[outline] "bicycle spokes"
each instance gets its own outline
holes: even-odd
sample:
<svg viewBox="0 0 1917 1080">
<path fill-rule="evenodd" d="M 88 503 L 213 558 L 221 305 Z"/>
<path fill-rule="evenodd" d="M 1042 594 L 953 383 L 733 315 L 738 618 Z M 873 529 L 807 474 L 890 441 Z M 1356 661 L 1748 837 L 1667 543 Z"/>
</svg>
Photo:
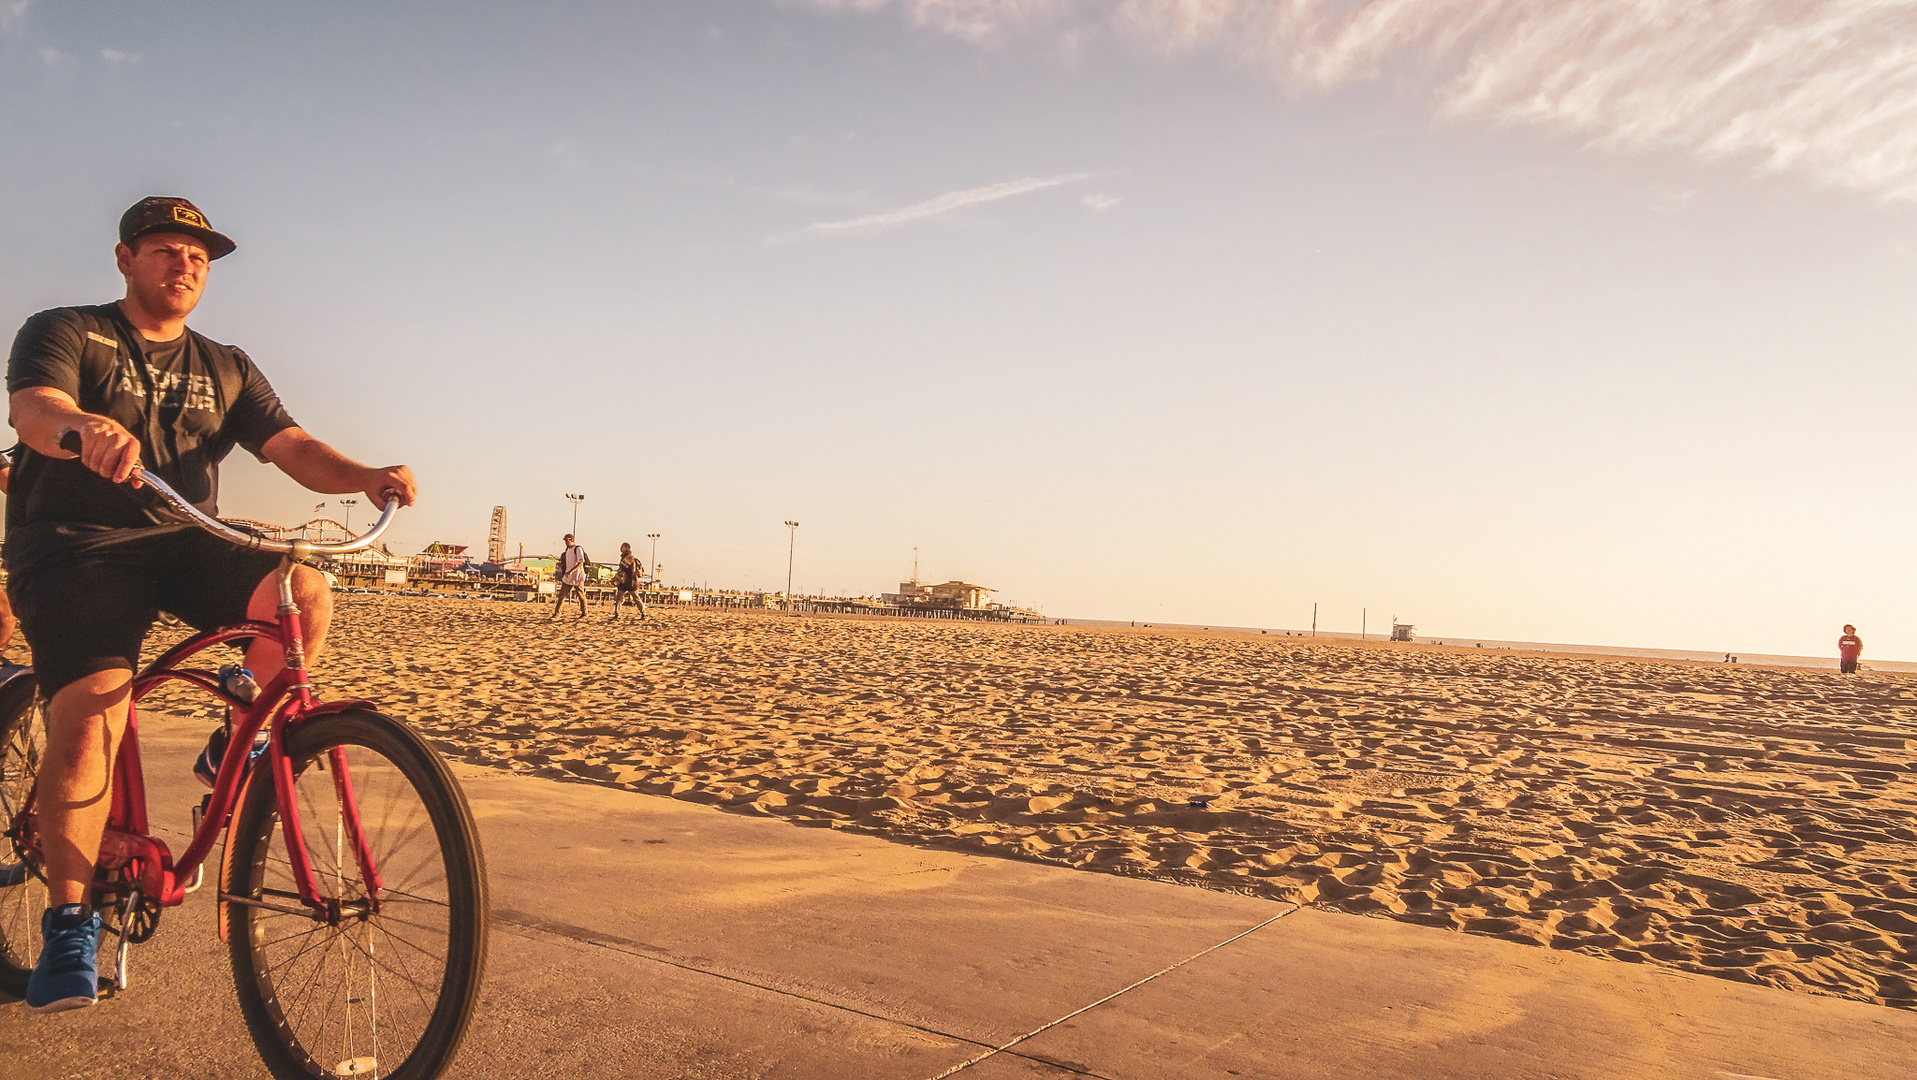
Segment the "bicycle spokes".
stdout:
<svg viewBox="0 0 1917 1080">
<path fill-rule="evenodd" d="M 287 847 L 289 831 L 280 826 L 277 800 L 255 792 L 235 836 L 247 853 L 241 885 L 231 896 L 236 941 L 245 939 L 235 955 L 236 973 L 259 992 L 259 1007 L 310 1076 L 392 1075 L 422 1048 L 438 1044 L 463 1007 L 456 1001 L 476 985 L 479 897 L 475 867 L 442 842 L 448 831 L 471 827 L 467 817 L 410 757 L 412 746 L 386 745 L 387 730 L 366 731 L 363 742 L 325 738 L 327 729 L 351 729 L 354 717 L 325 717 L 308 722 L 329 745 L 309 748 L 290 763 L 292 812 L 299 857 Z M 310 869 L 311 895 L 302 896 L 303 864 Z"/>
<path fill-rule="evenodd" d="M 38 958 L 41 945 L 41 914 L 49 904 L 48 891 L 29 851 L 29 811 L 45 743 L 43 713 L 30 680 L 26 686 L 12 685 L 6 689 L 14 700 L 0 702 L 0 835 L 0 875 L 0 988 L 17 995 L 24 993 L 27 976 Z"/>
</svg>

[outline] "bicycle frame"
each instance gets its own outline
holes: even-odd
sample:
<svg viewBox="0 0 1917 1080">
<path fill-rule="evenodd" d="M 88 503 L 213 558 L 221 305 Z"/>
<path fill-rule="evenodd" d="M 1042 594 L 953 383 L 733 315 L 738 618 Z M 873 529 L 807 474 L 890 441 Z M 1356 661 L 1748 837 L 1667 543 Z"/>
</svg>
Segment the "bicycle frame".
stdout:
<svg viewBox="0 0 1917 1080">
<path fill-rule="evenodd" d="M 305 914 L 337 924 L 346 913 L 337 901 L 323 901 L 304 843 L 292 789 L 292 765 L 285 752 L 286 732 L 309 717 L 371 706 L 360 699 L 315 704 L 305 666 L 303 630 L 291 586 L 293 568 L 314 554 L 341 554 L 371 546 L 386 529 L 399 505 L 396 499 L 387 500 L 378 523 L 367 533 L 339 544 L 272 540 L 239 531 L 203 513 L 147 469 L 139 469 L 136 477 L 182 518 L 245 549 L 279 552 L 277 621 L 249 620 L 197 633 L 153 661 L 132 680 L 126 725 L 113 770 L 112 796 L 93 883 L 97 895 L 130 899 L 138 909 L 178 906 L 198 879 L 217 835 L 225 833 L 254 773 L 248 766 L 254 740 L 263 727 L 269 732 L 263 764 L 273 772 L 280 823 L 297 892 L 274 898 L 300 902 L 302 909 L 221 894 L 221 934 L 225 935 L 225 904 L 239 902 Z M 231 708 L 233 718 L 226 751 L 185 852 L 177 864 L 164 844 L 150 834 L 138 736 L 138 701 L 170 679 L 185 682 L 212 694 Z M 267 639 L 284 649 L 284 666 L 249 705 L 228 692 L 214 671 L 182 666 L 192 657 L 210 647 L 241 639 Z M 343 751 L 335 747 L 327 756 L 342 811 L 342 831 L 351 843 L 369 894 L 369 913 L 380 910 L 380 880 L 358 819 L 357 804 Z M 39 841 L 33 794 L 17 820 L 3 824 L 23 846 L 38 855 Z M 62 448 L 77 451 L 78 436 L 69 431 L 61 437 Z M 231 837 L 222 854 L 222 871 L 230 867 Z"/>
<path fill-rule="evenodd" d="M 397 489 L 365 489 L 383 511 L 370 532 L 337 542 L 246 533 L 208 515 L 143 468 L 135 477 L 176 513 L 150 515 L 153 523 L 186 522 L 266 558 L 244 560 L 261 579 L 233 578 L 234 601 L 250 596 L 239 621 L 193 632 L 142 667 L 88 684 L 41 686 L 30 668 L 0 664 L 6 769 L 0 825 L 0 986 L 42 1012 L 88 1005 L 129 986 L 129 947 L 149 940 L 166 912 L 199 887 L 219 841 L 216 926 L 231 958 L 238 1008 L 266 1071 L 281 1077 L 400 1075 L 425 1080 L 441 1076 L 453 1059 L 480 1003 L 487 937 L 485 861 L 472 811 L 449 767 L 421 734 L 362 699 L 317 703 L 307 667 L 304 617 L 294 587 L 321 613 L 328 607 L 317 575 L 300 567 L 315 556 L 342 555 L 374 545 L 398 511 L 407 481 L 395 471 Z M 220 761 L 202 760 L 195 770 L 213 791 L 194 791 L 193 823 L 178 862 L 150 826 L 138 710 L 173 682 L 204 691 L 225 723 L 213 735 Z M 56 900 L 92 900 L 88 950 L 103 979 L 97 986 L 55 984 L 53 998 L 40 1002 L 49 957 L 63 958 L 74 939 L 33 909 Z M 264 687 L 221 666 L 220 646 L 243 646 Z M 125 715 L 114 722 L 104 762 L 97 692 L 106 687 Z M 60 859 L 56 875 L 45 856 L 76 847 L 93 856 L 90 870 Z M 80 438 L 68 430 L 57 441 L 71 452 Z M 37 940 L 41 963 L 25 966 Z M 92 814 L 76 812 L 91 791 Z M 109 961 L 106 934 L 118 938 Z M 180 798 L 168 784 L 162 801 Z"/>
<path fill-rule="evenodd" d="M 292 790 L 292 764 L 284 749 L 288 731 L 310 717 L 372 706 L 357 698 L 316 704 L 304 662 L 301 614 L 291 595 L 292 558 L 288 556 L 276 571 L 281 599 L 276 622 L 254 620 L 218 627 L 193 635 L 150 663 L 133 681 L 126 727 L 117 756 L 109 815 L 97 862 L 95 889 L 105 896 L 134 894 L 163 908 L 180 905 L 220 835 L 225 833 L 254 773 L 247 766 L 256 734 L 264 727 L 268 730 L 267 750 L 259 763 L 273 771 L 280 820 L 298 893 L 282 899 L 296 901 L 317 918 L 336 923 L 347 913 L 323 900 L 307 854 Z M 138 731 L 138 702 L 157 687 L 174 680 L 191 684 L 225 702 L 233 711 L 233 726 L 214 786 L 185 850 L 176 863 L 163 842 L 150 835 Z M 285 649 L 286 665 L 249 705 L 225 690 L 214 671 L 184 666 L 190 658 L 211 647 L 252 637 L 276 641 Z M 328 763 L 340 801 L 344 829 L 371 893 L 369 907 L 379 910 L 379 873 L 358 822 L 357 805 L 343 752 L 335 748 Z M 230 902 L 261 903 L 221 895 L 221 907 Z M 298 914 L 300 909 L 270 904 L 262 905 Z M 29 846 L 37 848 L 37 831 L 28 835 Z"/>
</svg>

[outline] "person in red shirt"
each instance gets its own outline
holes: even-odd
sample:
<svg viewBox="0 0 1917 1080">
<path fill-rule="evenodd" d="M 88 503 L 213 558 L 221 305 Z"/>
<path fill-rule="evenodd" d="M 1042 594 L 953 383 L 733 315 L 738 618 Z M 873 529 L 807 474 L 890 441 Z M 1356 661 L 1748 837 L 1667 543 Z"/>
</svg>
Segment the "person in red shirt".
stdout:
<svg viewBox="0 0 1917 1080">
<path fill-rule="evenodd" d="M 1846 624 L 1843 628 L 1843 634 L 1840 638 L 1838 644 L 1840 655 L 1840 672 L 1844 674 L 1856 674 L 1858 667 L 1858 663 L 1862 648 L 1861 638 L 1856 635 L 1854 625 Z"/>
</svg>

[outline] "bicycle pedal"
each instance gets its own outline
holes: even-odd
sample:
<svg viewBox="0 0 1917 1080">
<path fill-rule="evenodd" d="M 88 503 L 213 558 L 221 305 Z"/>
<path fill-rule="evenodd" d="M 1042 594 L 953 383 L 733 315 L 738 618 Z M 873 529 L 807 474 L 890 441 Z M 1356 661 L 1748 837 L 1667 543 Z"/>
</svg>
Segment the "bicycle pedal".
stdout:
<svg viewBox="0 0 1917 1080">
<path fill-rule="evenodd" d="M 135 888 L 128 894 L 122 896 L 117 906 L 118 926 L 109 929 L 119 937 L 114 954 L 114 965 L 112 981 L 117 989 L 126 989 L 128 985 L 129 954 L 132 923 L 141 907 L 142 898 L 139 890 Z"/>
<path fill-rule="evenodd" d="M 197 835 L 211 801 L 211 794 L 201 797 L 200 802 L 191 809 L 192 826 L 189 835 Z M 205 866 L 204 861 L 196 868 L 194 877 L 184 889 L 182 894 L 192 894 L 200 888 L 203 882 Z"/>
<path fill-rule="evenodd" d="M 116 948 L 112 967 L 97 974 L 96 999 L 102 1001 L 115 997 L 121 991 L 127 988 L 126 960 L 125 956 L 126 944 L 124 938 Z"/>
</svg>

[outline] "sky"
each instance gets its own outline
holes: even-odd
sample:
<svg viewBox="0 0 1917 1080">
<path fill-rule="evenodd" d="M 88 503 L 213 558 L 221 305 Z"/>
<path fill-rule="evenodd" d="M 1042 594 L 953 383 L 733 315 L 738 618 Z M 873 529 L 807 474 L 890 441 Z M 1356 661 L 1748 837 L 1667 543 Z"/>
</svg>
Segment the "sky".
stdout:
<svg viewBox="0 0 1917 1080">
<path fill-rule="evenodd" d="M 193 328 L 249 351 L 305 428 L 362 461 L 413 466 L 423 499 L 394 526 L 395 551 L 441 541 L 483 546 L 492 506 L 508 507 L 511 550 L 549 555 L 572 522 L 595 559 L 655 532 L 666 581 L 766 589 L 814 592 L 876 594 L 908 576 L 976 581 L 1052 616 L 1298 628 L 1416 623 L 1421 635 L 1823 655 L 1849 621 L 1879 658 L 1917 659 L 1911 350 L 1917 319 L 1917 6 L 1873 0 L 1585 0 L 861 0 L 610 3 L 155 4 L 0 0 L 0 319 L 118 297 L 113 224 L 142 195 L 185 195 L 240 246 L 215 266 Z M 288 524 L 341 509 L 238 453 L 224 471 L 222 513 Z"/>
</svg>

